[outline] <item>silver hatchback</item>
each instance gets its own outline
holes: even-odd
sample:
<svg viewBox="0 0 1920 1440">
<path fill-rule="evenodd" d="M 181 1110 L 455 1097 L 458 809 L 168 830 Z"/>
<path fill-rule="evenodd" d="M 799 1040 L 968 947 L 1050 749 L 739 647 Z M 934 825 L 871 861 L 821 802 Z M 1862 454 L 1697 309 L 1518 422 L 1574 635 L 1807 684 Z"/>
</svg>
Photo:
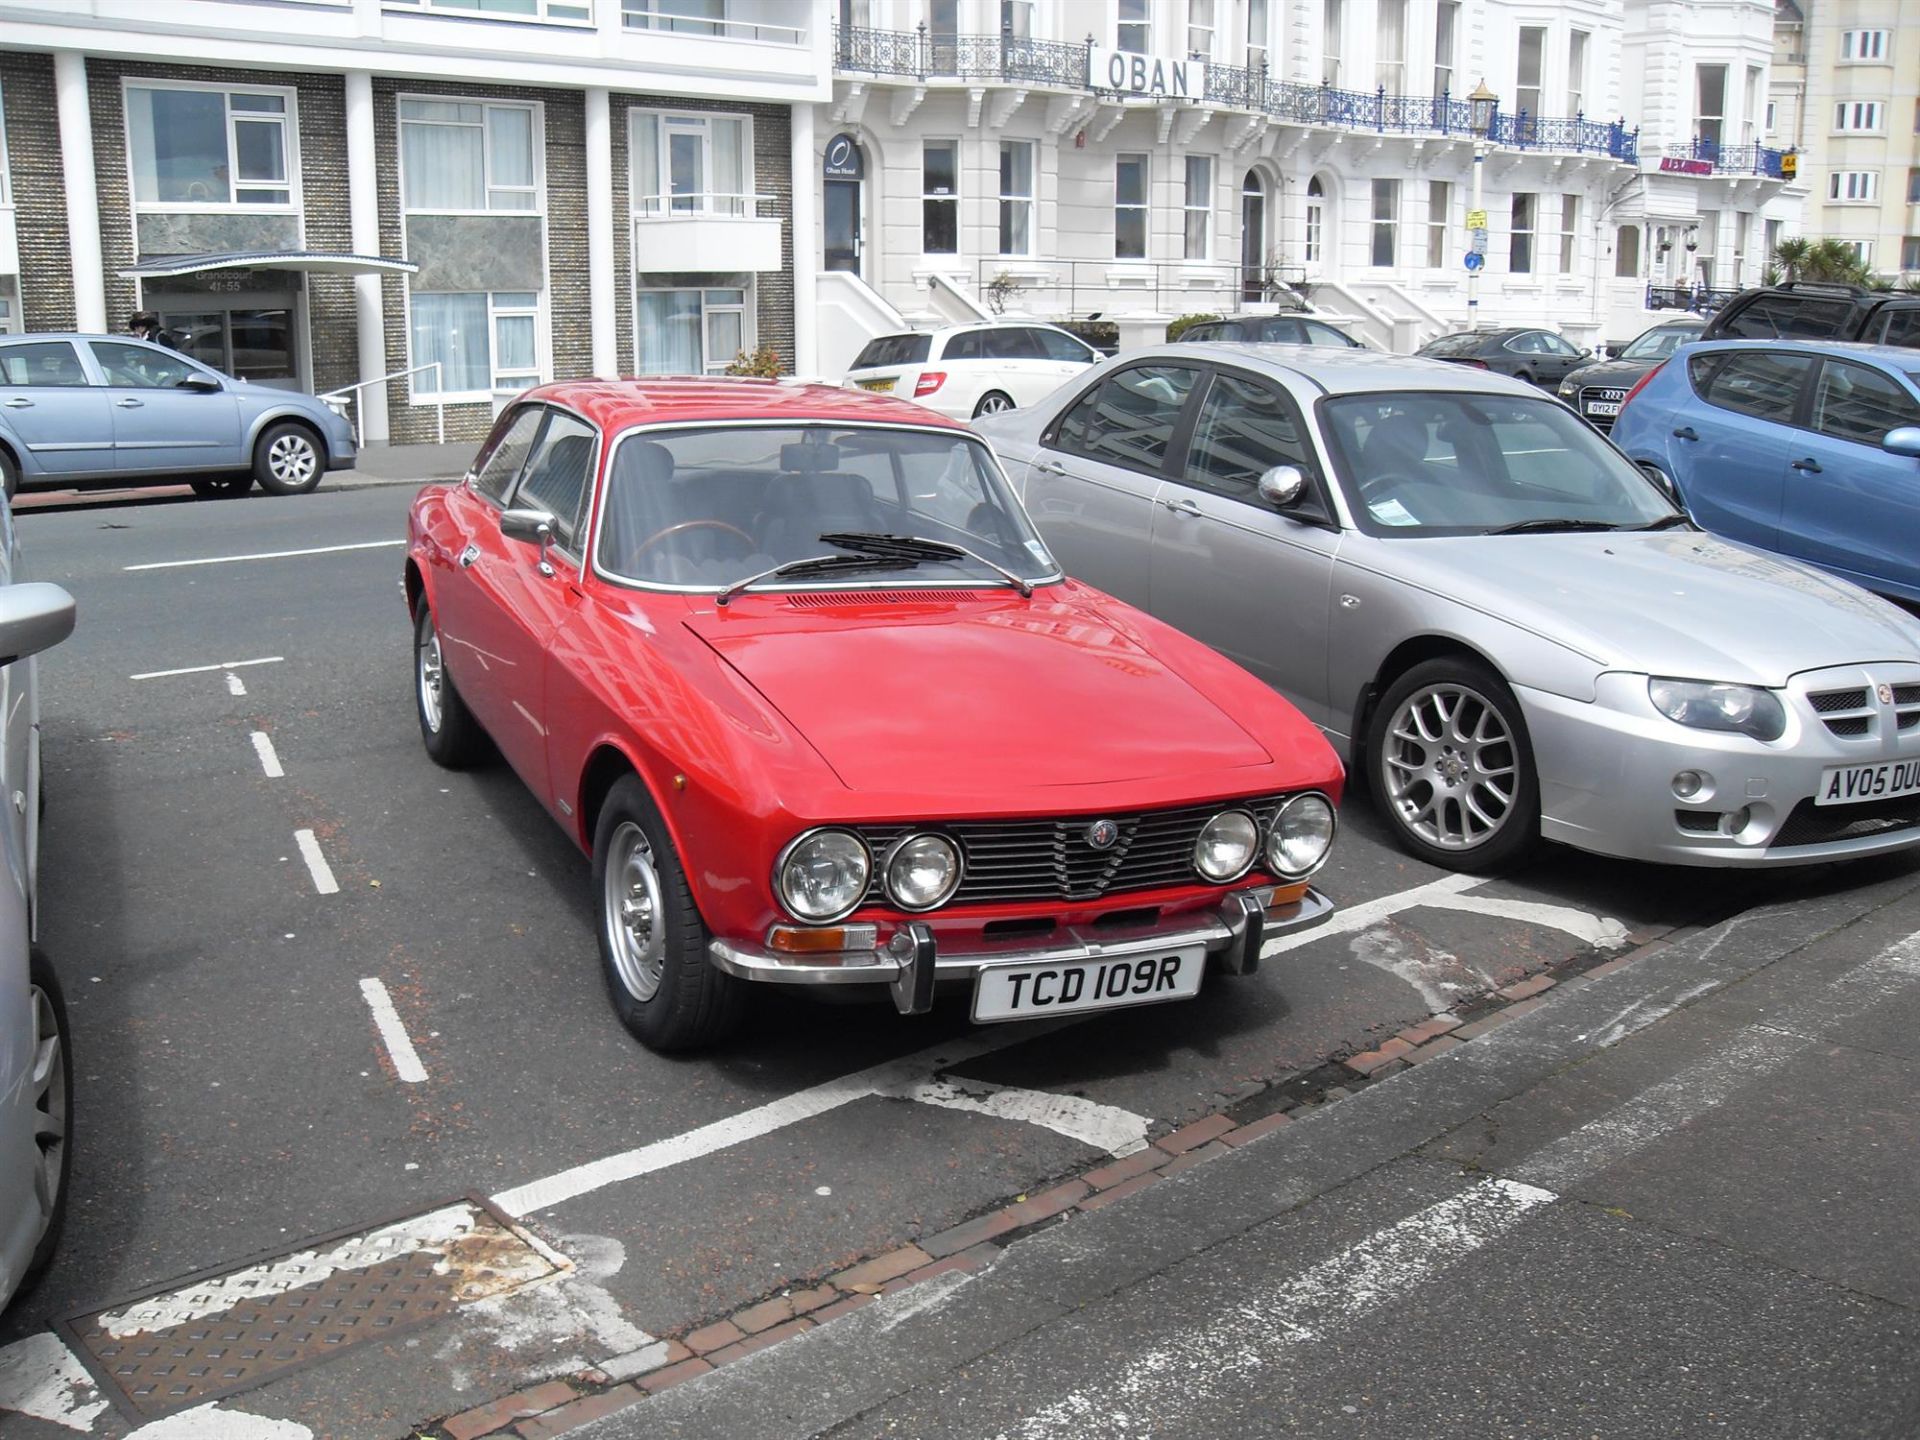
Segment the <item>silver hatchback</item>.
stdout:
<svg viewBox="0 0 1920 1440">
<path fill-rule="evenodd" d="M 1524 382 L 1434 362 L 1336 350 L 1184 344 L 1131 353 L 1032 410 L 978 420 L 1063 568 L 1209 643 L 1277 687 L 1347 751 L 1405 849 L 1437 866 L 1482 872 L 1514 863 L 1543 837 L 1609 855 L 1682 864 L 1745 866 L 1808 863 L 1920 845 L 1920 619 L 1818 570 L 1701 534 L 1658 488 L 1568 409 Z"/>
</svg>

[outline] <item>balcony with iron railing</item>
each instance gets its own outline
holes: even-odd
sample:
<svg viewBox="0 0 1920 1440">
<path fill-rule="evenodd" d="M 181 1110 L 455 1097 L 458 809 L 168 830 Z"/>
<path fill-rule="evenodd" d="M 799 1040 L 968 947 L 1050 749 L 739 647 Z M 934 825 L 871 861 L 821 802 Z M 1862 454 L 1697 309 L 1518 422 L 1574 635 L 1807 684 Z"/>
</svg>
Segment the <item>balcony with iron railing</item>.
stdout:
<svg viewBox="0 0 1920 1440">
<path fill-rule="evenodd" d="M 1100 96 L 1116 93 L 1093 83 L 1092 44 L 1034 39 L 1015 35 L 937 34 L 923 26 L 913 32 L 834 27 L 833 64 L 837 73 L 925 80 L 947 79 L 1083 91 Z M 1328 126 L 1386 134 L 1474 137 L 1471 104 L 1448 95 L 1422 96 L 1356 91 L 1272 79 L 1264 66 L 1239 67 L 1207 61 L 1202 102 L 1263 114 L 1284 123 Z M 1628 164 L 1638 164 L 1638 132 L 1623 123 L 1495 111 L 1486 135 L 1488 143 L 1504 148 L 1604 155 Z"/>
<path fill-rule="evenodd" d="M 1789 152 L 1755 143 L 1728 145 L 1707 137 L 1697 137 L 1687 144 L 1667 146 L 1662 153 L 1664 159 L 1710 165 L 1713 175 L 1746 176 L 1776 179 L 1787 178 L 1782 164 Z"/>
</svg>

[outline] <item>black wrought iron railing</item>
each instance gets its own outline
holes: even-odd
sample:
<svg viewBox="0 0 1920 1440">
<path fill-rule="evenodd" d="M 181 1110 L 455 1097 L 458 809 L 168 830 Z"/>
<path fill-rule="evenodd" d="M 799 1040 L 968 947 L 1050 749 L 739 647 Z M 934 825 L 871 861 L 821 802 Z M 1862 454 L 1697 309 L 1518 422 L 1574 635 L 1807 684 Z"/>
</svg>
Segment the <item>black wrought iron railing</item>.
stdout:
<svg viewBox="0 0 1920 1440">
<path fill-rule="evenodd" d="M 942 34 L 929 30 L 893 31 L 835 26 L 834 35 L 835 69 L 846 73 L 1033 84 L 1106 93 L 1106 87 L 1094 83 L 1090 45 L 1010 35 Z M 1432 96 L 1390 94 L 1382 88 L 1369 92 L 1271 79 L 1265 68 L 1206 63 L 1203 101 L 1270 115 L 1282 121 L 1389 133 L 1473 135 L 1471 104 L 1444 94 Z M 1543 117 L 1493 112 L 1487 132 L 1488 142 L 1505 148 L 1555 150 L 1608 156 L 1629 164 L 1638 164 L 1638 131 L 1621 122 L 1595 122 L 1583 116 Z"/>
</svg>

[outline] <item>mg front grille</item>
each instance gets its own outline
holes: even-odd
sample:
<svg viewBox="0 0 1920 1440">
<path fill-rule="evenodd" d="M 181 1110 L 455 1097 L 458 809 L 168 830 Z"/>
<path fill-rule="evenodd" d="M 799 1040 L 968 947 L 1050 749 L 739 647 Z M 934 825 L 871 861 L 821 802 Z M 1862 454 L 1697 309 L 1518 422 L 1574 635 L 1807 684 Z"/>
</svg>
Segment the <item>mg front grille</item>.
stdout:
<svg viewBox="0 0 1920 1440">
<path fill-rule="evenodd" d="M 1817 807 L 1811 798 L 1799 802 L 1771 843 L 1774 848 L 1818 844 L 1920 827 L 1920 797 L 1906 796 L 1858 805 Z"/>
<path fill-rule="evenodd" d="M 865 902 L 886 905 L 880 872 L 888 849 L 906 834 L 929 830 L 944 834 L 959 844 L 966 866 L 962 883 L 951 904 L 1029 902 L 1083 902 L 1111 895 L 1200 882 L 1192 863 L 1193 848 L 1206 821 L 1224 809 L 1239 807 L 1251 811 L 1263 832 L 1287 796 L 1221 801 L 1173 810 L 1011 821 L 978 821 L 858 827 L 874 855 L 875 873 Z M 1097 850 L 1087 841 L 1088 826 L 1097 819 L 1112 819 L 1120 833 L 1111 849 Z"/>
<path fill-rule="evenodd" d="M 1839 711 L 1860 709 L 1866 707 L 1868 691 L 1863 687 L 1809 693 L 1808 698 L 1814 710 L 1823 715 Z"/>
<path fill-rule="evenodd" d="M 1807 701 L 1831 734 L 1845 738 L 1857 738 L 1871 735 L 1879 731 L 1881 710 L 1878 696 L 1870 685 L 1808 692 Z M 1920 725 L 1920 684 L 1903 683 L 1891 686 L 1893 711 L 1892 722 L 1895 731 L 1906 731 Z"/>
</svg>

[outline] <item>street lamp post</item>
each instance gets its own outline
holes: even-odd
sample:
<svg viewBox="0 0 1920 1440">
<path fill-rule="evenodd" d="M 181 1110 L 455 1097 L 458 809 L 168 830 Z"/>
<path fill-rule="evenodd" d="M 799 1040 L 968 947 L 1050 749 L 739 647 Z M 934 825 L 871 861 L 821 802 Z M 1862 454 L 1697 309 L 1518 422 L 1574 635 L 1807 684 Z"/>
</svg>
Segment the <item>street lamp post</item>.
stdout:
<svg viewBox="0 0 1920 1440">
<path fill-rule="evenodd" d="M 1470 125 L 1474 138 L 1471 211 L 1483 215 L 1483 177 L 1489 137 L 1497 107 L 1497 96 L 1489 90 L 1483 78 L 1469 98 L 1470 112 Z M 1485 253 L 1481 252 L 1480 263 L 1469 268 L 1467 280 L 1468 329 L 1478 329 L 1480 272 L 1485 263 Z"/>
</svg>

